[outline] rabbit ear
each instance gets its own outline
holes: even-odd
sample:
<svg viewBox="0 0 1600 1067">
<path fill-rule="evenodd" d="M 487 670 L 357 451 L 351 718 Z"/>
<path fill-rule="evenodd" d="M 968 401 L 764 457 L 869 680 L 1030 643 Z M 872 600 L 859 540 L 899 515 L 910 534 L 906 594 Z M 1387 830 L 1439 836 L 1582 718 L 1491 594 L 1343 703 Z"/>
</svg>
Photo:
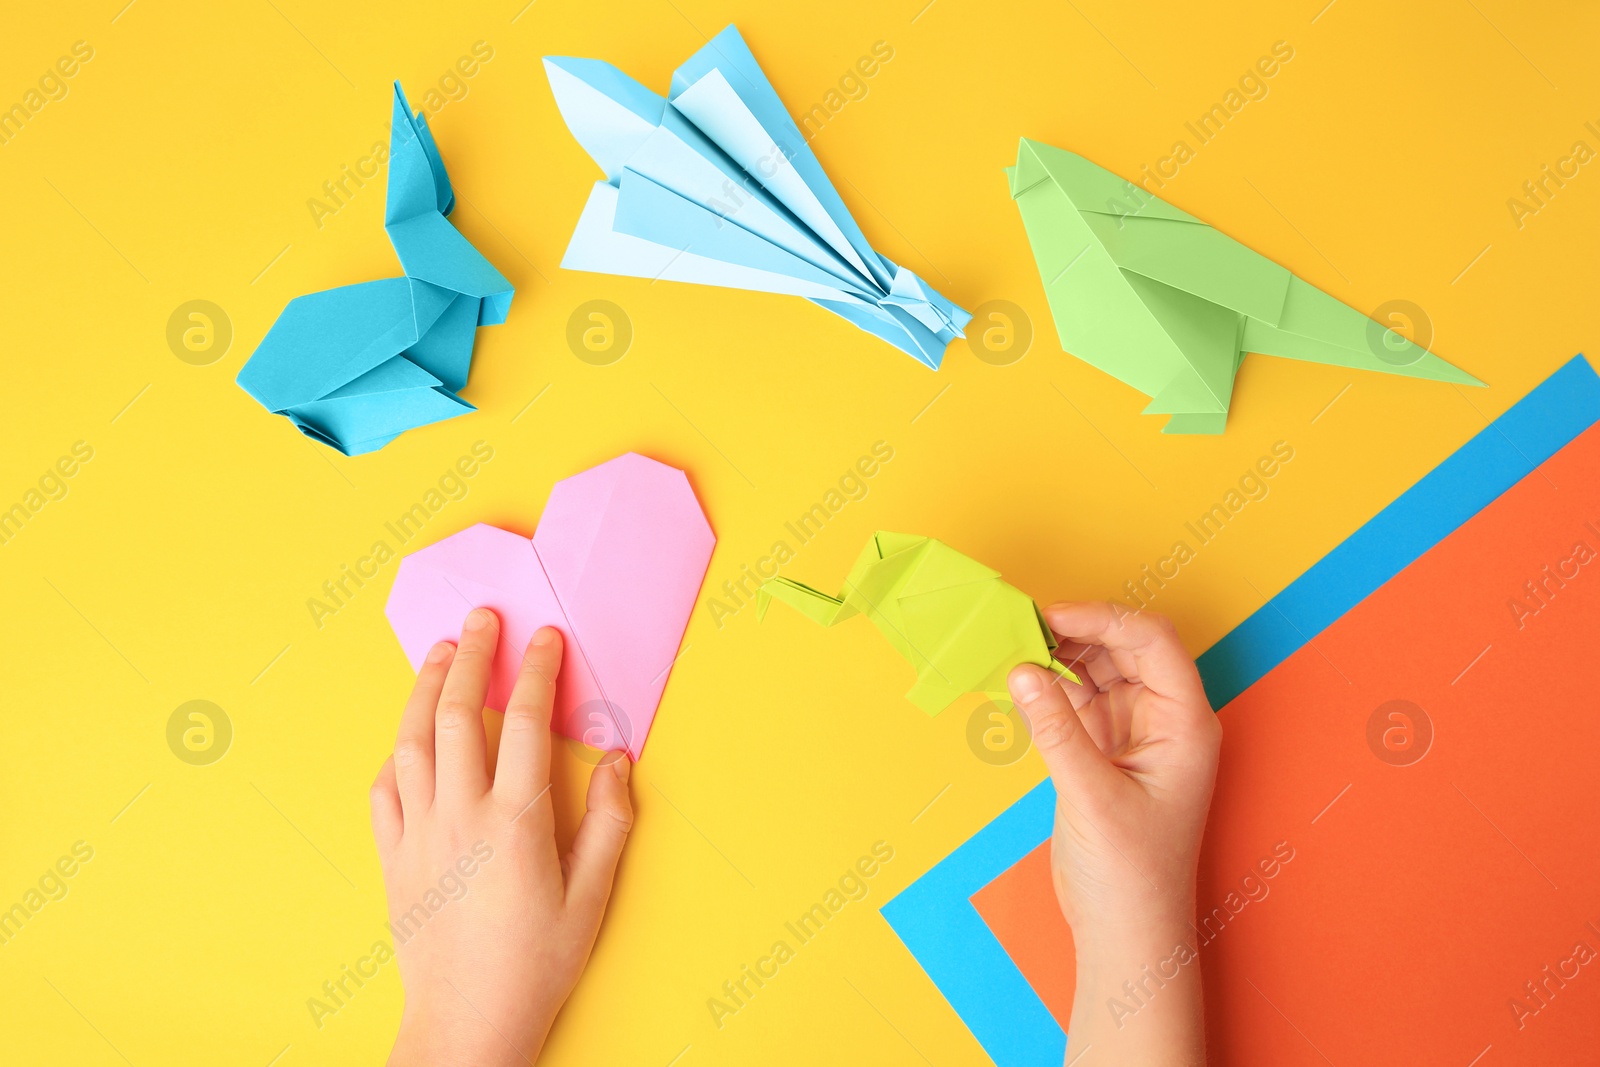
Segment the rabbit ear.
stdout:
<svg viewBox="0 0 1600 1067">
<path fill-rule="evenodd" d="M 390 144 L 389 172 L 385 218 L 388 224 L 430 213 L 448 215 L 453 209 L 455 199 L 448 175 L 423 114 L 412 113 L 399 83 L 395 82 Z"/>
<path fill-rule="evenodd" d="M 408 279 L 479 300 L 470 310 L 467 331 L 452 348 L 457 350 L 451 362 L 460 362 L 459 371 L 446 376 L 464 383 L 471 350 L 471 326 L 498 324 L 506 319 L 513 286 L 445 217 L 453 207 L 454 198 L 450 180 L 423 115 L 412 113 L 399 83 L 395 83 L 385 227 Z M 436 310 L 418 329 L 423 333 L 439 314 Z"/>
</svg>

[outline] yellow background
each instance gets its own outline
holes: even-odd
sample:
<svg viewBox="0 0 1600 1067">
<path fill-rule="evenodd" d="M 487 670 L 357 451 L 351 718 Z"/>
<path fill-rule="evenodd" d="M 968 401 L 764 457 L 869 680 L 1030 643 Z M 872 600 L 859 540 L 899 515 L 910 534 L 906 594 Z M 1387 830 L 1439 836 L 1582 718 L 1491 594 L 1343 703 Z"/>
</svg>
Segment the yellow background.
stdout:
<svg viewBox="0 0 1600 1067">
<path fill-rule="evenodd" d="M 505 3 L 105 2 L 14 7 L 0 36 L 0 105 L 10 105 L 79 39 L 96 54 L 0 153 L 5 239 L 0 264 L 0 506 L 10 506 L 78 439 L 95 455 L 0 553 L 5 723 L 0 768 L 0 908 L 15 902 L 78 839 L 96 855 L 0 953 L 6 1062 L 340 1064 L 379 1061 L 395 1029 L 402 993 L 392 965 L 317 1029 L 305 1001 L 374 942 L 384 911 L 364 794 L 387 749 L 411 675 L 381 612 L 394 564 L 319 629 L 305 604 L 478 439 L 496 456 L 426 528 L 428 542 L 480 519 L 532 532 L 551 482 L 631 448 L 688 469 L 719 538 L 707 593 L 754 561 L 878 439 L 896 455 L 784 573 L 832 589 L 873 529 L 929 533 L 990 564 L 1038 598 L 1114 596 L 1280 439 L 1296 458 L 1157 598 L 1196 652 L 1208 646 L 1577 350 L 1592 349 L 1598 176 L 1584 170 L 1518 230 L 1505 203 L 1600 120 L 1592 51 L 1600 15 L 1488 0 L 1392 5 L 1363 0 L 1237 5 L 982 2 L 720 4 L 689 0 Z M 967 703 L 929 720 L 902 699 L 910 671 L 862 621 L 829 632 L 778 610 L 760 627 L 751 609 L 717 625 L 698 607 L 633 788 L 639 819 L 594 960 L 549 1044 L 549 1063 L 985 1063 L 982 1052 L 876 911 L 1043 775 L 1036 755 L 995 769 L 966 747 Z M 561 271 L 557 264 L 597 170 L 560 122 L 538 61 L 546 53 L 604 57 L 662 91 L 675 65 L 735 21 L 792 112 L 810 108 L 880 39 L 895 53 L 812 144 L 874 245 L 968 308 L 1002 298 L 1026 308 L 1037 334 L 1020 363 L 991 367 L 957 341 L 938 375 L 821 310 L 794 299 Z M 1244 363 L 1225 437 L 1163 437 L 1139 394 L 1061 353 L 1004 175 L 1020 134 L 1077 151 L 1126 176 L 1157 159 L 1278 40 L 1296 55 L 1162 194 L 1363 311 L 1402 298 L 1427 309 L 1437 353 L 1491 383 L 1482 391 L 1253 357 Z M 509 323 L 480 332 L 467 398 L 481 409 L 351 460 L 311 444 L 233 385 L 234 376 L 288 298 L 399 272 L 382 228 L 382 176 L 318 229 L 306 202 L 388 132 L 390 79 L 400 78 L 415 104 L 480 39 L 495 55 L 431 121 L 461 201 L 453 220 L 518 288 Z M 719 1031 L 705 1003 L 879 839 L 896 849 L 863 903 L 852 904 Z M 591 298 L 625 307 L 636 334 L 626 358 L 606 368 L 580 362 L 564 341 L 569 314 Z M 186 766 L 166 746 L 167 717 L 189 699 L 214 700 L 234 723 L 232 750 L 213 766 Z M 209 367 L 180 362 L 165 341 L 168 315 L 192 298 L 216 301 L 233 322 L 232 349 Z M 562 808 L 577 804 L 584 764 L 561 749 Z"/>
</svg>

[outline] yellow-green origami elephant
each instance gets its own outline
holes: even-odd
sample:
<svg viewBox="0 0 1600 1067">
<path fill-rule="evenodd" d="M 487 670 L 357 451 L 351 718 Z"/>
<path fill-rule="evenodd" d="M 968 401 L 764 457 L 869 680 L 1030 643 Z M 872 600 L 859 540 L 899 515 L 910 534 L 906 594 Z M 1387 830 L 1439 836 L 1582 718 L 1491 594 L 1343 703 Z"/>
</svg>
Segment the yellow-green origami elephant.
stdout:
<svg viewBox="0 0 1600 1067">
<path fill-rule="evenodd" d="M 929 537 L 878 531 L 863 550 L 837 598 L 782 577 L 765 582 L 758 592 L 758 618 L 763 616 L 772 597 L 783 601 L 821 625 L 830 626 L 858 614 L 866 615 L 917 672 L 917 682 L 906 695 L 910 702 L 933 716 L 967 692 L 979 692 L 997 698 L 1007 698 L 1006 676 L 1015 665 L 1026 662 L 1044 666 L 1078 682 L 1077 676 L 1051 656 L 1058 643 L 1031 598 L 1002 580 L 1000 574 Z"/>
</svg>

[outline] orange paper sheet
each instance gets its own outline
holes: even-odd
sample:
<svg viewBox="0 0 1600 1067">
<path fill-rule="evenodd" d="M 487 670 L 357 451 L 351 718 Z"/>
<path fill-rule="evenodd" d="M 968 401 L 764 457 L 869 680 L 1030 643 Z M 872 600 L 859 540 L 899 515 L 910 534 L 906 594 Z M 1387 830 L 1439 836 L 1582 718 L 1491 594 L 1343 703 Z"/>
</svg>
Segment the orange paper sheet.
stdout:
<svg viewBox="0 0 1600 1067">
<path fill-rule="evenodd" d="M 1213 1063 L 1294 1066 L 1600 1063 L 1600 698 L 1600 432 L 1592 427 L 1223 709 L 1225 743 L 1201 867 L 1199 900 L 1208 1036 Z M 973 903 L 1053 1015 L 1066 1028 L 1073 991 L 1071 942 L 1050 888 L 1047 842 L 973 897 Z"/>
</svg>

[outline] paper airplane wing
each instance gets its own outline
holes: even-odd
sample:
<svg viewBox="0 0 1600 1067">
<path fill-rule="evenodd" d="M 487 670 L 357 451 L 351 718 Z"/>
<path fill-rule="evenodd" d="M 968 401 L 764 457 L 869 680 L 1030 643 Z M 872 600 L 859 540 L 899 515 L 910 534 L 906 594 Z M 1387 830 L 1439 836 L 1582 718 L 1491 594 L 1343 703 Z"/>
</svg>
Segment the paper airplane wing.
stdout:
<svg viewBox="0 0 1600 1067">
<path fill-rule="evenodd" d="M 545 57 L 544 66 L 559 110 L 573 135 L 612 181 L 618 180 L 625 165 L 662 123 L 667 104 L 666 98 L 656 94 L 611 64 L 599 60 L 570 57 Z"/>
<path fill-rule="evenodd" d="M 881 290 L 888 290 L 893 276 L 873 251 L 735 27 L 729 25 L 674 73 L 670 98 L 672 106 L 785 206 L 792 214 L 864 279 L 869 279 Z"/>
<path fill-rule="evenodd" d="M 919 278 L 873 251 L 735 28 L 730 26 L 675 72 L 669 99 L 658 96 L 610 65 L 593 60 L 549 56 L 544 62 L 558 106 L 574 135 L 608 175 L 593 191 L 562 264 L 571 268 L 791 294 L 808 298 L 936 368 L 949 341 L 960 335 L 971 315 L 926 286 Z"/>
</svg>

